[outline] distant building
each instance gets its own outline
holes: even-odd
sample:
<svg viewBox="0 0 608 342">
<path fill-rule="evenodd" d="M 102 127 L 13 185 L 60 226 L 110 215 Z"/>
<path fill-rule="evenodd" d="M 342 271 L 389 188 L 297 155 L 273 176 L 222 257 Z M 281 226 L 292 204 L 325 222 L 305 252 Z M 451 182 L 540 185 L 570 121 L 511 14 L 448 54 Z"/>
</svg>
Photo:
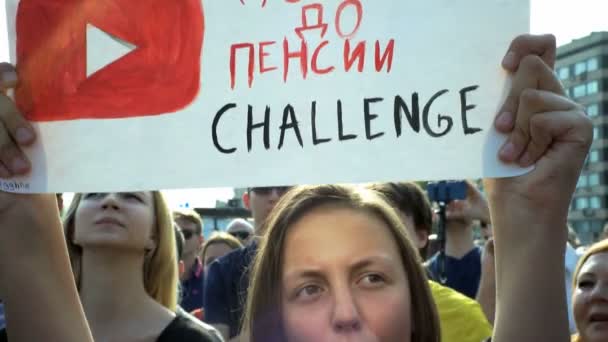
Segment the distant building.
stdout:
<svg viewBox="0 0 608 342">
<path fill-rule="evenodd" d="M 242 195 L 248 190 L 245 188 L 235 188 L 234 191 L 235 194 L 233 198 L 226 201 L 216 201 L 216 205 L 215 208 L 197 208 L 195 209 L 203 219 L 203 235 L 208 238 L 216 231 L 224 231 L 229 223 L 236 218 L 242 218 L 249 219 L 251 216 L 250 212 L 245 208 L 242 199 Z"/>
<path fill-rule="evenodd" d="M 557 55 L 556 72 L 568 94 L 572 99 L 585 106 L 587 114 L 593 121 L 594 127 L 594 138 L 591 150 L 587 158 L 574 195 L 569 216 L 569 222 L 577 233 L 582 243 L 587 244 L 597 240 L 608 217 L 607 205 L 608 201 L 608 96 L 608 32 L 595 32 L 590 35 L 574 41 L 558 48 Z"/>
</svg>

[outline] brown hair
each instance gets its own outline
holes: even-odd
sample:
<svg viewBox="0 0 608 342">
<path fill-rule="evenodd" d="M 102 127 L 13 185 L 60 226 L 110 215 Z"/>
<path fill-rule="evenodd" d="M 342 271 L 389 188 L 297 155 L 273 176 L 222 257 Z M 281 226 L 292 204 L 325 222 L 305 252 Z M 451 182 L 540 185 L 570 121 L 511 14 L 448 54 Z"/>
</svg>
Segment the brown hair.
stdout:
<svg viewBox="0 0 608 342">
<path fill-rule="evenodd" d="M 145 289 L 149 296 L 170 310 L 175 311 L 177 304 L 177 293 L 178 273 L 175 236 L 171 213 L 161 193 L 153 190 L 152 195 L 154 203 L 156 249 L 146 257 L 143 264 L 144 284 Z M 75 227 L 75 215 L 84 194 L 76 194 L 66 214 L 63 222 L 66 241 L 70 260 L 77 288 L 80 290 L 82 248 L 73 242 Z"/>
<path fill-rule="evenodd" d="M 424 191 L 418 184 L 411 182 L 394 182 L 390 183 L 380 183 L 370 184 L 368 188 L 379 193 L 386 198 L 393 207 L 406 215 L 412 217 L 416 231 L 421 230 L 427 232 L 427 236 L 431 234 L 432 226 L 432 210 L 431 205 Z M 429 240 L 427 244 L 419 250 L 420 253 L 423 258 L 427 255 Z"/>
<path fill-rule="evenodd" d="M 209 246 L 216 244 L 223 244 L 227 245 L 231 249 L 237 249 L 243 246 L 239 240 L 233 236 L 227 233 L 223 232 L 214 232 L 211 236 L 205 243 L 203 247 L 200 255 L 203 262 L 204 262 L 206 252 Z"/>
<path fill-rule="evenodd" d="M 339 185 L 324 185 L 320 186 L 303 186 L 292 189 L 278 202 L 265 224 L 265 233 L 254 261 L 242 330 L 249 334 L 250 342 L 287 341 L 283 325 L 280 300 L 282 291 L 281 274 L 285 241 L 290 228 L 303 216 L 319 207 L 334 206 L 364 211 L 379 218 L 386 223 L 398 246 L 410 284 L 413 316 L 413 342 L 440 342 L 440 327 L 437 313 L 425 273 L 421 265 L 421 261 L 417 251 L 408 236 L 394 209 L 375 193 L 369 190 Z"/>
<path fill-rule="evenodd" d="M 572 291 L 574 295 L 576 289 L 578 281 L 578 277 L 581 270 L 585 263 L 592 255 L 601 253 L 608 252 L 608 238 L 598 242 L 589 247 L 583 255 L 578 262 L 573 276 Z M 582 342 L 583 340 L 578 334 L 574 334 L 572 338 L 572 342 Z"/>
<path fill-rule="evenodd" d="M 182 220 L 190 222 L 195 224 L 197 228 L 195 233 L 200 235 L 202 232 L 203 221 L 199 214 L 196 211 L 192 210 L 179 210 L 173 212 L 173 216 L 174 220 Z"/>
</svg>

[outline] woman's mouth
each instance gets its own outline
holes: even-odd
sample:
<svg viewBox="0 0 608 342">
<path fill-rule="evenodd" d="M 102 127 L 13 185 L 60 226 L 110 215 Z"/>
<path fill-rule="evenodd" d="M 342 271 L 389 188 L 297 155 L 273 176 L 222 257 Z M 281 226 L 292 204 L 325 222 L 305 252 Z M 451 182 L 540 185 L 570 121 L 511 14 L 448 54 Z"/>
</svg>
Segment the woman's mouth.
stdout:
<svg viewBox="0 0 608 342">
<path fill-rule="evenodd" d="M 96 221 L 95 222 L 96 225 L 116 225 L 122 227 L 124 227 L 124 224 L 118 220 L 114 218 L 108 217 L 104 217 L 106 218 L 102 218 Z"/>
</svg>

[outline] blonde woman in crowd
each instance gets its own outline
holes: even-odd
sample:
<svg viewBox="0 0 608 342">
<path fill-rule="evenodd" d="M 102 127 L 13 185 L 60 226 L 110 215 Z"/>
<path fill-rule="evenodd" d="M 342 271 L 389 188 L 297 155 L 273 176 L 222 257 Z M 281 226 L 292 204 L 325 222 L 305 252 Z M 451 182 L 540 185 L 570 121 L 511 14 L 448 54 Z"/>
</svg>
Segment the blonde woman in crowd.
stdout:
<svg viewBox="0 0 608 342">
<path fill-rule="evenodd" d="M 573 308 L 576 325 L 578 333 L 572 337 L 572 342 L 599 342 L 608 341 L 608 240 L 605 239 L 591 246 L 580 259 L 574 274 L 573 289 Z"/>
<path fill-rule="evenodd" d="M 217 259 L 229 253 L 231 251 L 243 247 L 241 243 L 237 238 L 230 234 L 225 232 L 215 232 L 205 243 L 201 252 L 201 259 L 204 265 L 206 266 L 210 264 Z"/>
</svg>

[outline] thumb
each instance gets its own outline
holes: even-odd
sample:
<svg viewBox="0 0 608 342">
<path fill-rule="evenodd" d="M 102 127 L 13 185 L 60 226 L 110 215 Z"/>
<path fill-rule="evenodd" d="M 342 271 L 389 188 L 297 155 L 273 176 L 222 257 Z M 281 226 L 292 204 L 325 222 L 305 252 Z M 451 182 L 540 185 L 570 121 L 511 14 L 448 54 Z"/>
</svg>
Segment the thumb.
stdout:
<svg viewBox="0 0 608 342">
<path fill-rule="evenodd" d="M 0 63 L 0 91 L 4 92 L 9 89 L 16 87 L 18 78 L 15 69 L 11 64 L 7 63 Z"/>
</svg>

